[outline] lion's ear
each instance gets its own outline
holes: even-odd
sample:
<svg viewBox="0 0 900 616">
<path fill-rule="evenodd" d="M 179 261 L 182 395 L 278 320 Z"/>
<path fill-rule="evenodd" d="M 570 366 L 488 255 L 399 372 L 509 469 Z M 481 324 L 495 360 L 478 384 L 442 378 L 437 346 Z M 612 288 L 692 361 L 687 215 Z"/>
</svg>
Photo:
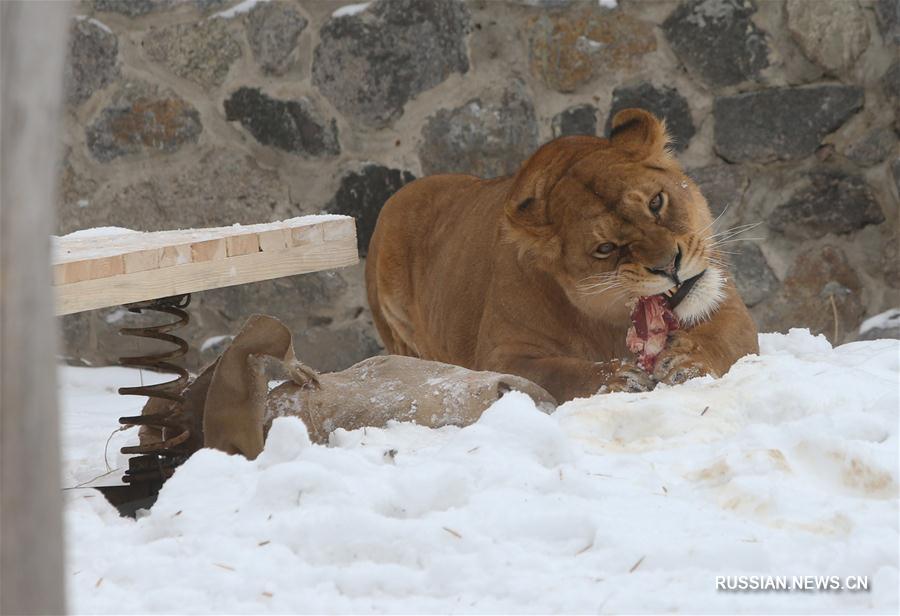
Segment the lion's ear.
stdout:
<svg viewBox="0 0 900 616">
<path fill-rule="evenodd" d="M 544 227 L 549 224 L 548 199 L 548 184 L 546 176 L 542 174 L 536 174 L 530 177 L 517 179 L 509 195 L 505 209 L 506 214 L 510 221 L 521 227 L 534 228 Z"/>
<path fill-rule="evenodd" d="M 643 155 L 650 155 L 664 150 L 669 141 L 664 121 L 661 121 L 651 113 L 642 109 L 630 108 L 618 112 L 614 117 L 611 124 L 610 137 L 611 143 L 617 147 Z"/>
<path fill-rule="evenodd" d="M 585 136 L 568 136 L 559 138 L 546 144 L 537 150 L 522 166 L 516 175 L 505 206 L 506 217 L 515 225 L 540 233 L 547 230 L 551 226 L 550 194 L 556 184 L 572 164 L 580 157 L 601 147 L 603 141 L 595 137 Z"/>
</svg>

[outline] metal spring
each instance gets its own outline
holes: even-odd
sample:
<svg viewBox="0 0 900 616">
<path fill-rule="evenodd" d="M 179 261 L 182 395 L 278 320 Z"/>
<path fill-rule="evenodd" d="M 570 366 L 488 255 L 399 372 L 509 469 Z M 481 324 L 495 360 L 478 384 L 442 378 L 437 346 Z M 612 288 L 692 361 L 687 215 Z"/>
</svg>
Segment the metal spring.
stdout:
<svg viewBox="0 0 900 616">
<path fill-rule="evenodd" d="M 165 399 L 174 403 L 172 410 L 159 414 L 146 414 L 119 418 L 119 424 L 147 426 L 159 428 L 167 438 L 159 442 L 121 448 L 122 454 L 141 454 L 139 458 L 131 458 L 128 470 L 123 478 L 125 482 L 164 480 L 173 474 L 175 468 L 190 454 L 178 448 L 191 437 L 191 433 L 178 418 L 184 398 L 182 394 L 189 381 L 189 373 L 182 367 L 171 362 L 183 356 L 188 352 L 188 344 L 184 339 L 169 333 L 188 324 L 189 316 L 185 309 L 190 303 L 190 293 L 170 297 L 134 303 L 125 306 L 129 311 L 140 314 L 146 311 L 160 312 L 177 317 L 175 321 L 154 326 L 121 328 L 120 334 L 165 341 L 173 344 L 177 347 L 167 352 L 119 358 L 123 366 L 142 368 L 177 374 L 177 378 L 158 384 L 118 388 L 118 393 L 122 395 L 134 395 Z M 174 436 L 168 437 L 167 431 L 175 431 Z"/>
</svg>

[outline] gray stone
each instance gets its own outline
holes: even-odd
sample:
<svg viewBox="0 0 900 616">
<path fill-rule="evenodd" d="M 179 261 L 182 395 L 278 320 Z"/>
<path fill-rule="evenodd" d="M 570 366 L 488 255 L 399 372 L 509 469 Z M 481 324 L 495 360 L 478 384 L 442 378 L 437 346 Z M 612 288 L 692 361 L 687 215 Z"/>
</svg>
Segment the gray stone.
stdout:
<svg viewBox="0 0 900 616">
<path fill-rule="evenodd" d="M 79 208 L 86 207 L 89 203 L 88 198 L 94 195 L 98 189 L 99 185 L 89 174 L 76 167 L 73 163 L 70 148 L 65 148 L 61 157 L 59 170 L 60 174 L 58 199 L 59 201 L 58 210 L 77 213 Z"/>
<path fill-rule="evenodd" d="M 360 255 L 365 256 L 379 214 L 385 202 L 396 192 L 406 184 L 416 179 L 410 172 L 368 163 L 358 171 L 349 172 L 341 178 L 340 186 L 334 197 L 326 207 L 328 212 L 353 216 L 356 222 L 358 245 Z"/>
<path fill-rule="evenodd" d="M 523 0 L 523 4 L 530 6 L 549 10 L 566 8 L 572 5 L 575 0 Z"/>
<path fill-rule="evenodd" d="M 265 74 L 282 75 L 287 71 L 292 61 L 292 55 L 301 34 L 308 24 L 307 20 L 291 7 L 281 2 L 266 2 L 256 5 L 247 15 L 245 23 L 248 40 L 254 57 Z"/>
<path fill-rule="evenodd" d="M 206 13 L 223 8 L 233 0 L 92 0 L 89 2 L 95 11 L 121 14 L 131 18 L 135 18 L 176 8 L 184 4 L 189 4 Z"/>
<path fill-rule="evenodd" d="M 313 108 L 309 100 L 305 98 L 287 101 L 272 98 L 255 88 L 242 87 L 235 91 L 224 103 L 227 121 L 238 121 L 259 143 L 277 148 L 291 153 L 314 157 L 336 155 L 340 153 L 336 123 L 334 119 L 327 121 L 321 119 Z"/>
<path fill-rule="evenodd" d="M 672 144 L 677 151 L 682 151 L 688 148 L 690 140 L 696 132 L 691 115 L 688 103 L 675 89 L 666 86 L 656 87 L 649 83 L 642 83 L 635 86 L 616 88 L 613 92 L 610 112 L 607 119 L 605 131 L 608 135 L 614 115 L 624 109 L 635 107 L 642 108 L 665 120 L 667 129 L 672 140 Z"/>
<path fill-rule="evenodd" d="M 766 259 L 759 247 L 751 242 L 738 243 L 735 254 L 731 255 L 731 270 L 734 277 L 735 284 L 743 300 L 748 307 L 753 306 L 773 295 L 779 289 L 779 282 L 770 268 Z"/>
<path fill-rule="evenodd" d="M 190 0 L 192 5 L 196 7 L 203 12 L 208 13 L 217 10 L 223 9 L 230 3 L 234 4 L 233 0 Z"/>
<path fill-rule="evenodd" d="M 895 188 L 899 197 L 900 195 L 900 157 L 896 157 L 892 162 L 890 167 L 893 178 Z"/>
<path fill-rule="evenodd" d="M 180 228 L 230 225 L 234 223 L 250 224 L 287 218 L 301 214 L 290 202 L 287 183 L 282 181 L 276 171 L 264 169 L 236 148 L 228 148 L 199 155 L 187 164 L 171 166 L 146 174 L 128 170 L 114 182 L 98 182 L 79 180 L 80 174 L 75 172 L 58 211 L 58 231 L 62 234 L 85 228 L 104 226 L 118 226 L 150 231 Z"/>
<path fill-rule="evenodd" d="M 864 333 L 859 335 L 858 340 L 869 340 L 892 339 L 900 339 L 900 325 L 888 328 L 871 328 Z"/>
<path fill-rule="evenodd" d="M 835 246 L 828 245 L 812 248 L 800 254 L 791 266 L 778 292 L 769 300 L 760 303 L 752 309 L 760 331 L 777 331 L 785 333 L 791 328 L 798 327 L 808 328 L 814 334 L 824 334 L 834 345 L 854 339 L 864 310 L 861 299 L 862 284 L 853 266 L 851 266 L 842 250 Z"/>
<path fill-rule="evenodd" d="M 532 73 L 543 81 L 546 86 L 560 92 L 570 92 L 600 76 L 637 70 L 641 67 L 643 56 L 658 49 L 652 23 L 638 19 L 620 10 L 612 11 L 599 7 L 594 3 L 580 2 L 573 10 L 562 12 L 541 12 L 526 23 L 525 31 L 529 33 L 529 59 Z"/>
<path fill-rule="evenodd" d="M 552 133 L 554 137 L 558 137 L 572 135 L 588 135 L 595 136 L 597 133 L 597 108 L 589 104 L 584 104 L 565 109 L 553 117 L 551 124 Z"/>
<path fill-rule="evenodd" d="M 891 65 L 882 78 L 883 86 L 886 94 L 900 104 L 900 60 Z"/>
<path fill-rule="evenodd" d="M 109 84 L 118 74 L 117 60 L 118 42 L 117 36 L 93 19 L 74 19 L 69 34 L 69 47 L 67 61 L 64 68 L 64 82 L 66 102 L 70 105 L 76 106 L 87 100 L 95 92 Z"/>
<path fill-rule="evenodd" d="M 161 28 L 153 28 L 144 38 L 142 44 L 145 52 L 152 60 L 162 63 L 178 76 L 196 83 L 205 88 L 210 89 L 223 83 L 231 66 L 241 55 L 241 48 L 238 42 L 228 29 L 228 19 L 206 19 L 195 23 L 178 24 Z"/>
<path fill-rule="evenodd" d="M 792 0 L 785 5 L 787 13 L 787 24 L 791 34 L 809 59 L 832 73 L 849 70 L 869 44 L 869 31 L 865 16 L 856 0 Z"/>
<path fill-rule="evenodd" d="M 320 31 L 320 42 L 314 53 L 312 81 L 337 109 L 354 120 L 373 127 L 385 127 L 402 114 L 405 104 L 419 94 L 441 83 L 453 73 L 465 73 L 470 69 L 465 44 L 470 21 L 469 11 L 463 3 L 452 0 L 378 0 L 359 14 L 329 18 Z"/>
<path fill-rule="evenodd" d="M 894 119 L 893 128 L 895 133 L 900 135 L 900 61 L 897 61 L 887 70 L 881 81 L 885 93 L 888 97 L 888 102 L 894 109 Z"/>
<path fill-rule="evenodd" d="M 423 172 L 427 175 L 442 173 L 466 173 L 482 177 L 493 177 L 513 173 L 538 146 L 538 129 L 533 105 L 521 82 L 515 81 L 499 94 L 490 93 L 490 100 L 474 99 L 455 109 L 442 109 L 428 119 L 422 129 L 423 142 L 418 150 Z"/>
<path fill-rule="evenodd" d="M 880 224 L 886 219 L 870 188 L 862 176 L 851 174 L 835 169 L 811 171 L 803 175 L 787 201 L 776 207 L 768 218 L 768 225 L 773 229 L 797 238 L 817 238 L 829 233 L 849 233 L 870 224 Z"/>
<path fill-rule="evenodd" d="M 900 339 L 900 320 L 899 322 L 896 316 L 890 322 L 894 324 L 889 324 L 884 327 L 872 327 L 863 332 L 858 336 L 858 340 Z"/>
<path fill-rule="evenodd" d="M 751 18 L 756 11 L 756 4 L 750 0 L 692 0 L 681 3 L 663 23 L 663 31 L 669 43 L 681 61 L 707 83 L 714 86 L 734 85 L 758 77 L 760 72 L 769 66 L 768 51 L 765 33 L 757 27 Z"/>
<path fill-rule="evenodd" d="M 688 174 L 697 183 L 708 203 L 714 218 L 719 216 L 728 209 L 733 212 L 739 208 L 749 183 L 748 174 L 738 165 L 718 164 L 689 170 Z"/>
<path fill-rule="evenodd" d="M 173 6 L 175 0 L 93 0 L 93 7 L 95 11 L 118 13 L 132 18 L 142 16 L 154 12 L 167 9 Z"/>
<path fill-rule="evenodd" d="M 324 271 L 260 282 L 252 285 L 238 285 L 219 289 L 214 295 L 204 296 L 204 306 L 216 311 L 231 322 L 238 323 L 249 316 L 247 306 L 259 306 L 264 304 L 266 313 L 294 320 L 294 315 L 301 316 L 304 320 L 312 316 L 331 315 L 334 311 L 335 305 L 348 288 L 347 283 L 340 274 L 334 271 Z"/>
<path fill-rule="evenodd" d="M 731 96 L 716 98 L 713 106 L 715 151 L 729 162 L 788 160 L 802 158 L 815 152 L 824 137 L 837 129 L 863 105 L 864 93 L 859 86 L 831 85 L 819 85 L 806 87 L 775 88 Z"/>
<path fill-rule="evenodd" d="M 877 0 L 875 7 L 879 29 L 886 42 L 896 45 L 900 44 L 900 1 L 896 0 Z"/>
<path fill-rule="evenodd" d="M 843 153 L 846 157 L 863 166 L 871 166 L 884 160 L 891 152 L 895 142 L 895 138 L 890 127 L 874 128 L 846 146 Z"/>
<path fill-rule="evenodd" d="M 360 361 L 381 353 L 383 348 L 375 337 L 371 325 L 360 319 L 350 322 L 330 326 L 310 327 L 296 332 L 294 342 L 305 362 L 321 372 L 327 372 L 343 370 Z"/>
<path fill-rule="evenodd" d="M 880 263 L 877 259 L 876 271 L 880 272 L 886 285 L 895 289 L 889 292 L 897 299 L 897 303 L 900 304 L 900 294 L 895 290 L 900 289 L 900 236 L 896 228 L 885 227 L 883 227 L 882 241 L 879 248 L 881 255 Z"/>
<path fill-rule="evenodd" d="M 122 156 L 153 152 L 170 153 L 177 151 L 186 143 L 196 143 L 203 129 L 198 111 L 188 103 L 170 91 L 160 92 L 154 87 L 140 82 L 128 82 L 121 86 L 109 104 L 86 129 L 86 144 L 93 157 L 104 163 Z"/>
</svg>

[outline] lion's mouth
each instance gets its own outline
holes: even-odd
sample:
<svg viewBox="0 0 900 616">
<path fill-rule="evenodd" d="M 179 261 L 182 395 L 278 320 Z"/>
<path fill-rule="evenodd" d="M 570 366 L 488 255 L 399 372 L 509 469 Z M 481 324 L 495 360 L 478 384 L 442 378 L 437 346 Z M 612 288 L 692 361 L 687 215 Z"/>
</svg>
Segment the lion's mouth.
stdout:
<svg viewBox="0 0 900 616">
<path fill-rule="evenodd" d="M 682 325 L 674 310 L 688 296 L 695 285 L 705 273 L 705 271 L 660 294 L 639 298 L 631 314 L 632 324 L 626 334 L 626 344 L 631 351 L 636 354 L 638 365 L 646 371 L 652 373 L 658 356 L 666 347 L 670 332 L 679 329 Z"/>
<path fill-rule="evenodd" d="M 666 301 L 670 310 L 674 311 L 677 306 L 686 298 L 696 284 L 704 275 L 707 271 L 705 270 L 695 276 L 684 281 L 678 285 L 674 286 L 670 289 L 662 294 Z"/>
</svg>

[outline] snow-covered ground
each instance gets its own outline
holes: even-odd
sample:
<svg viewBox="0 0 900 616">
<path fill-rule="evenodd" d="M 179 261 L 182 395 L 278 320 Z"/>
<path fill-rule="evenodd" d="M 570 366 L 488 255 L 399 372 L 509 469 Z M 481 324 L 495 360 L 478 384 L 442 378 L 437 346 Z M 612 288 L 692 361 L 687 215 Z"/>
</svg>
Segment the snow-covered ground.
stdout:
<svg viewBox="0 0 900 616">
<path fill-rule="evenodd" d="M 139 520 L 122 519 L 96 492 L 80 489 L 67 491 L 68 577 L 71 608 L 76 613 L 286 613 L 309 612 L 496 613 L 739 612 L 898 612 L 898 413 L 900 390 L 900 342 L 884 340 L 849 344 L 833 349 L 824 339 L 796 329 L 788 335 L 761 335 L 762 355 L 744 358 L 721 380 L 705 378 L 643 394 L 601 395 L 563 405 L 553 416 L 542 414 L 522 394 L 508 394 L 471 427 L 433 430 L 409 424 L 339 433 L 330 447 L 310 445 L 300 420 L 276 419 L 265 452 L 254 462 L 212 451 L 199 451 L 166 484 L 155 507 Z M 117 397 L 113 387 L 135 383 L 135 372 L 122 369 L 62 368 L 65 481 L 71 486 L 105 472 L 104 446 L 120 415 L 140 408 L 140 400 Z M 716 589 L 716 576 L 785 576 L 789 585 L 801 576 L 867 577 L 869 590 L 730 592 Z M 109 465 L 123 463 L 116 450 L 136 435 L 116 432 L 109 443 Z"/>
</svg>

